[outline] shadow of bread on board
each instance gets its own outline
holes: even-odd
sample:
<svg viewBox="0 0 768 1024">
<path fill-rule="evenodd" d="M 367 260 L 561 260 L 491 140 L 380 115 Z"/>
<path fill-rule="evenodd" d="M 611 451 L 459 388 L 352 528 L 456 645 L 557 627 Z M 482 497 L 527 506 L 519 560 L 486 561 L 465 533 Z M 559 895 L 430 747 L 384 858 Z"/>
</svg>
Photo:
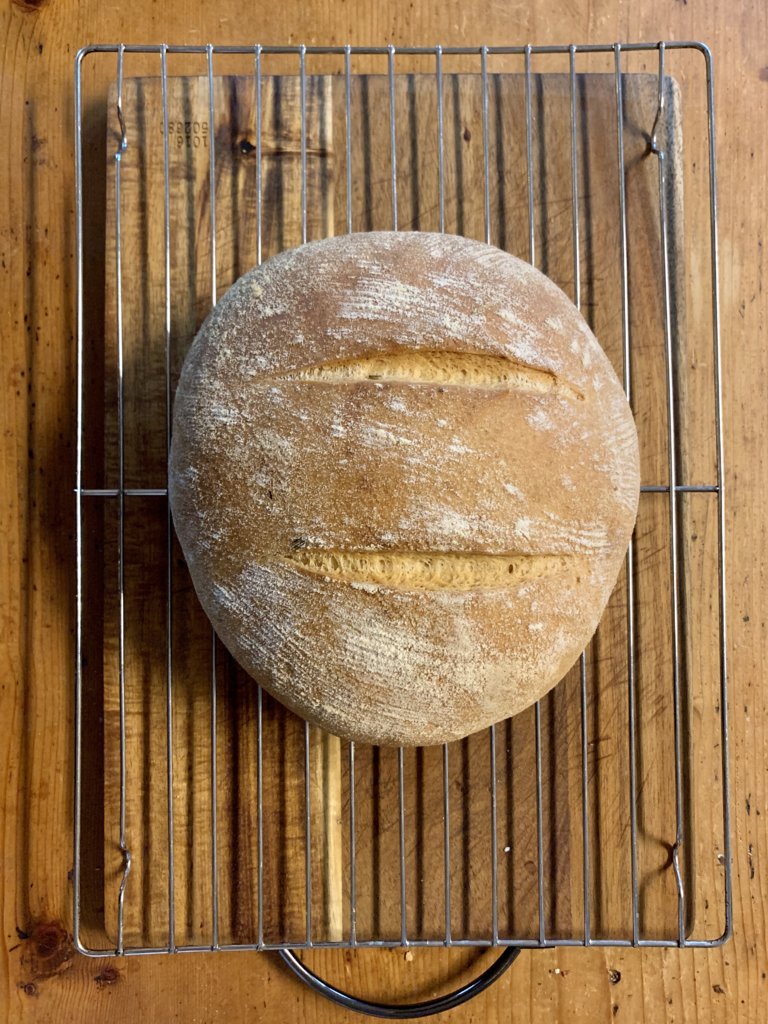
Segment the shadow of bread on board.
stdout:
<svg viewBox="0 0 768 1024">
<path fill-rule="evenodd" d="M 359 746 L 354 753 L 355 866 L 351 872 L 349 744 L 309 729 L 309 784 L 305 778 L 305 724 L 252 684 L 218 643 L 197 601 L 161 495 L 124 497 L 125 842 L 131 854 L 122 919 L 124 945 L 305 942 L 350 939 L 353 883 L 356 939 L 457 938 L 580 936 L 584 932 L 582 784 L 587 786 L 591 934 L 631 938 L 627 584 L 623 572 L 586 660 L 585 719 L 578 665 L 540 705 L 541 790 L 537 789 L 534 709 L 496 727 L 494 785 L 488 732 L 449 746 L 404 751 L 402 834 L 397 751 Z M 207 78 L 168 79 L 169 245 L 166 253 L 163 107 L 160 79 L 125 79 L 123 105 L 128 144 L 120 158 L 124 488 L 166 488 L 167 394 L 172 395 L 186 350 L 212 304 L 213 216 L 217 296 L 257 261 L 256 85 L 252 77 L 215 78 L 213 123 L 209 122 Z M 675 804 L 667 495 L 642 496 L 635 543 L 635 671 L 638 767 L 637 848 L 640 924 L 646 937 L 676 935 L 675 878 L 670 866 Z M 646 141 L 657 103 L 655 76 L 625 76 L 625 182 L 630 249 L 628 326 L 633 335 L 632 378 L 644 484 L 668 479 L 662 282 L 659 270 L 658 175 Z M 623 351 L 621 239 L 614 77 L 584 74 L 577 79 L 581 307 L 621 376 Z M 536 74 L 532 94 L 536 265 L 574 296 L 569 77 Z M 300 90 L 298 77 L 264 77 L 262 94 L 261 255 L 265 258 L 302 241 Z M 110 943 L 117 943 L 119 887 L 122 879 L 120 774 L 119 505 L 111 498 L 105 510 L 104 714 L 105 926 Z M 490 75 L 488 132 L 490 240 L 526 259 L 529 248 L 524 78 Z M 398 226 L 406 230 L 438 230 L 441 208 L 435 79 L 428 75 L 401 75 L 395 81 Z M 347 231 L 347 141 L 343 77 L 306 77 L 306 235 L 310 239 Z M 482 92 L 479 75 L 444 75 L 443 207 L 446 231 L 485 237 Z M 393 226 L 387 76 L 353 76 L 351 83 L 351 216 L 354 231 Z M 120 142 L 112 88 L 107 149 L 105 487 L 119 486 L 115 152 Z M 683 232 L 678 93 L 669 79 L 666 129 L 673 252 Z M 675 271 L 672 314 L 675 332 L 683 332 L 684 287 Z M 212 745 L 212 670 L 215 666 L 216 744 Z M 172 677 L 172 743 L 168 742 L 168 674 Z M 215 144 L 215 204 L 211 202 L 211 151 Z M 489 828 L 495 790 L 496 837 Z M 451 877 L 446 887 L 446 834 Z"/>
</svg>

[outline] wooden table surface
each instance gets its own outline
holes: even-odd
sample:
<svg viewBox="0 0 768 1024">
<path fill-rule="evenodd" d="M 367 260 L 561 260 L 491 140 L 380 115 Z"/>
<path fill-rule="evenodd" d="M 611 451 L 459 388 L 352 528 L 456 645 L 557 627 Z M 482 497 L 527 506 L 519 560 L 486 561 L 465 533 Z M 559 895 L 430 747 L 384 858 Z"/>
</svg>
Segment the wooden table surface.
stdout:
<svg viewBox="0 0 768 1024">
<path fill-rule="evenodd" d="M 617 5 L 552 0 L 539 4 L 446 0 L 441 5 L 347 2 L 310 4 L 168 3 L 140 0 L 122 6 L 63 0 L 13 0 L 2 9 L 0 109 L 0 325 L 2 442 L 0 468 L 0 911 L 3 933 L 0 961 L 0 1021 L 87 1021 L 339 1021 L 356 1019 L 305 991 L 270 954 L 223 954 L 100 961 L 78 957 L 70 947 L 73 609 L 72 604 L 74 381 L 74 222 L 71 83 L 74 53 L 84 42 L 172 42 L 441 43 L 610 42 L 616 40 L 703 39 L 715 55 L 720 187 L 720 249 L 728 515 L 734 906 L 734 939 L 715 950 L 552 950 L 524 952 L 502 982 L 450 1018 L 455 1021 L 680 1022 L 765 1022 L 768 1017 L 765 862 L 768 855 L 764 664 L 765 514 L 768 474 L 761 443 L 768 427 L 766 317 L 763 287 L 768 101 L 768 14 L 763 4 L 653 0 Z M 454 984 L 486 961 L 470 951 L 313 953 L 311 966 L 354 991 L 378 997 L 425 998 L 439 985 Z"/>
</svg>

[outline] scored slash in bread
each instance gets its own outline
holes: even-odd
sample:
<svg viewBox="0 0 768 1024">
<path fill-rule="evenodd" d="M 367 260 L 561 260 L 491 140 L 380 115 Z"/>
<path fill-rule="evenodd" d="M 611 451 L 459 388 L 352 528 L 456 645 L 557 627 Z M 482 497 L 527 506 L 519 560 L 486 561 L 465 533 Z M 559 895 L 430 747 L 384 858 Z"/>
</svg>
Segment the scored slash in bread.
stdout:
<svg viewBox="0 0 768 1024">
<path fill-rule="evenodd" d="M 623 561 L 635 519 L 639 493 L 638 445 L 634 422 L 617 376 L 585 321 L 560 289 L 531 266 L 496 248 L 456 236 L 413 232 L 376 232 L 331 238 L 282 253 L 240 278 L 208 316 L 186 357 L 175 401 L 169 483 L 173 518 L 199 599 L 221 639 L 239 663 L 274 695 L 300 715 L 343 737 L 381 744 L 425 745 L 456 739 L 523 710 L 554 686 L 578 657 L 595 631 Z"/>
</svg>

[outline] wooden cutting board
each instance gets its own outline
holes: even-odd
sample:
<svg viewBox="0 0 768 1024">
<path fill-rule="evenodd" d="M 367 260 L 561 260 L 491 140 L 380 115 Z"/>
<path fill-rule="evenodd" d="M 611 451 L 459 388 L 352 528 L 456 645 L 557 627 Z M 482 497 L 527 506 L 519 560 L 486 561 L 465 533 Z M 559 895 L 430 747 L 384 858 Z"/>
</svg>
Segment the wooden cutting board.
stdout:
<svg viewBox="0 0 768 1024">
<path fill-rule="evenodd" d="M 307 925 L 304 724 L 264 694 L 262 751 L 263 899 L 259 908 L 257 689 L 217 645 L 216 864 L 219 942 L 304 942 Z M 215 144 L 216 291 L 218 296 L 257 260 L 256 88 L 252 77 L 215 78 L 212 120 L 206 77 L 168 79 L 170 216 L 170 389 L 175 385 L 186 349 L 213 302 L 210 155 Z M 583 936 L 582 725 L 578 666 L 541 704 L 543 916 L 539 915 L 534 709 L 496 728 L 498 933 L 519 938 Z M 166 503 L 164 497 L 125 498 L 125 610 L 126 840 L 133 859 L 123 904 L 125 945 L 169 944 L 168 856 Z M 160 79 L 126 79 L 122 107 L 128 143 L 120 158 L 125 488 L 166 487 L 166 294 L 163 117 Z M 635 539 L 638 880 L 640 928 L 646 938 L 677 935 L 676 884 L 669 851 L 676 837 L 668 494 L 643 494 Z M 211 630 L 194 594 L 177 542 L 171 538 L 173 737 L 174 942 L 210 944 L 214 933 L 211 741 Z M 589 909 L 593 936 L 632 937 L 631 907 L 626 578 L 623 573 L 587 658 L 586 705 Z M 662 279 L 659 260 L 658 165 L 647 144 L 657 105 L 656 76 L 624 76 L 624 135 L 633 403 L 641 441 L 643 484 L 666 484 L 668 477 Z M 585 74 L 576 87 L 582 309 L 620 374 L 624 352 L 614 77 Z M 402 933 L 397 751 L 356 749 L 356 926 L 358 939 L 399 939 Z M 452 937 L 489 938 L 492 928 L 489 734 L 483 733 L 448 748 Z M 313 941 L 350 937 L 350 788 L 347 745 L 312 729 L 310 742 L 311 922 Z M 532 80 L 535 263 L 572 296 L 574 292 L 569 78 L 537 74 Z M 404 753 L 406 930 L 409 939 L 445 936 L 443 752 L 436 747 Z M 104 852 L 104 925 L 109 943 L 116 943 L 117 897 L 124 866 L 120 851 L 117 500 L 109 498 L 89 537 L 96 559 L 103 550 Z M 262 79 L 262 258 L 302 242 L 300 92 L 297 77 Z M 529 255 L 525 81 L 521 75 L 489 77 L 488 150 L 492 242 L 526 259 Z M 347 162 L 344 78 L 306 77 L 306 233 L 309 240 L 347 231 Z M 437 101 L 433 75 L 402 75 L 395 82 L 398 227 L 409 231 L 439 229 Z M 484 238 L 482 83 L 479 75 L 444 76 L 444 229 Z M 354 231 L 392 227 L 388 78 L 353 76 L 351 94 L 351 212 Z M 116 396 L 115 159 L 120 130 L 112 115 L 107 146 L 106 324 L 103 395 L 91 395 L 91 429 L 104 438 L 103 487 L 118 486 Z M 667 151 L 673 331 L 683 367 L 699 345 L 685 333 L 685 278 L 674 257 L 683 238 L 680 112 L 676 87 L 667 79 L 661 140 Z M 715 588 L 714 537 L 700 496 L 680 501 L 683 607 Z M 703 635 L 683 641 L 683 673 L 686 775 L 692 763 L 691 705 L 707 711 L 717 664 L 716 609 L 703 607 Z M 715 471 L 695 438 L 709 408 L 679 377 L 679 473 L 699 481 Z M 687 790 L 683 873 L 687 888 L 687 928 L 694 926 L 690 838 L 697 799 Z"/>
</svg>

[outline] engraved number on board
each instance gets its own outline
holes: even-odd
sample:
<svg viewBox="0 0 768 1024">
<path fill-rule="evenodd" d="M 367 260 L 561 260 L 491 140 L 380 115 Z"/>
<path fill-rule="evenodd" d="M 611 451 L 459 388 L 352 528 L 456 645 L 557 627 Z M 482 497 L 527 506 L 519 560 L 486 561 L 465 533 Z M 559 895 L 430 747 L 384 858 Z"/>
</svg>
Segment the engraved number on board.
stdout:
<svg viewBox="0 0 768 1024">
<path fill-rule="evenodd" d="M 208 148 L 209 128 L 209 121 L 191 120 L 182 121 L 174 120 L 169 120 L 168 127 L 169 144 L 179 149 L 185 148 Z"/>
</svg>

